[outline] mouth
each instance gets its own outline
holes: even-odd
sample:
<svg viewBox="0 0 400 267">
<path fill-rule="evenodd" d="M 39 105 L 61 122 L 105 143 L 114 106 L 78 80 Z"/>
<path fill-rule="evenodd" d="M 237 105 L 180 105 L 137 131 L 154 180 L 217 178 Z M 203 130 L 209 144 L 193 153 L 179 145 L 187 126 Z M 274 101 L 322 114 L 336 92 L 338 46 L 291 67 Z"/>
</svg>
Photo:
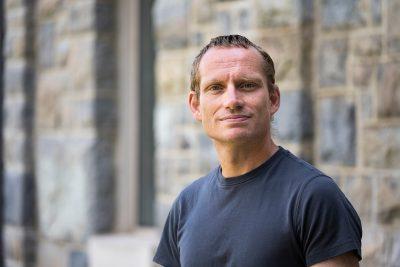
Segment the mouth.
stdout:
<svg viewBox="0 0 400 267">
<path fill-rule="evenodd" d="M 231 115 L 225 116 L 221 118 L 221 121 L 232 122 L 243 122 L 250 118 L 250 116 L 246 115 L 241 115 L 237 114 L 239 115 Z"/>
</svg>

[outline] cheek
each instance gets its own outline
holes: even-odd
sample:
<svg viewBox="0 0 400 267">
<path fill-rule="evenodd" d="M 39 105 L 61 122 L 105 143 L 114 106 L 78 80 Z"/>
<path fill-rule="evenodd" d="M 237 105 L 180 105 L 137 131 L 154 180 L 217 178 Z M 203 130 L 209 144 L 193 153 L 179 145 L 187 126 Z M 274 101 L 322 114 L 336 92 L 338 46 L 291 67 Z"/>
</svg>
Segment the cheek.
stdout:
<svg viewBox="0 0 400 267">
<path fill-rule="evenodd" d="M 204 102 L 207 104 L 203 104 L 201 107 L 201 111 L 203 116 L 211 116 L 209 115 L 214 114 L 215 110 L 215 105 L 211 102 L 213 101 L 206 101 L 208 102 Z"/>
<path fill-rule="evenodd" d="M 261 96 L 261 97 L 254 99 L 253 103 L 252 101 L 254 107 L 258 110 L 263 113 L 269 113 L 271 107 L 270 106 L 269 100 L 266 98 Z"/>
</svg>

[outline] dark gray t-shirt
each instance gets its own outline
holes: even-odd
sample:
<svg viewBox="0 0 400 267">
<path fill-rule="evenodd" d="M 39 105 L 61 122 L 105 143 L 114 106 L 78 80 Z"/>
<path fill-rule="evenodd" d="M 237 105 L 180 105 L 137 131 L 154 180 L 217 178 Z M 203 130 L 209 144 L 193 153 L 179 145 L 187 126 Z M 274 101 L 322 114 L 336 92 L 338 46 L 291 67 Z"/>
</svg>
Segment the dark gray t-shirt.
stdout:
<svg viewBox="0 0 400 267">
<path fill-rule="evenodd" d="M 356 212 L 332 179 L 326 176 L 312 166 L 296 157 L 281 147 L 272 157 L 260 166 L 246 174 L 237 177 L 226 179 L 222 176 L 220 167 L 189 185 L 176 199 L 168 216 L 154 260 L 163 266 L 171 266 L 203 267 L 207 266 L 286 267 L 309 266 L 353 250 L 361 260 L 361 222 Z"/>
</svg>

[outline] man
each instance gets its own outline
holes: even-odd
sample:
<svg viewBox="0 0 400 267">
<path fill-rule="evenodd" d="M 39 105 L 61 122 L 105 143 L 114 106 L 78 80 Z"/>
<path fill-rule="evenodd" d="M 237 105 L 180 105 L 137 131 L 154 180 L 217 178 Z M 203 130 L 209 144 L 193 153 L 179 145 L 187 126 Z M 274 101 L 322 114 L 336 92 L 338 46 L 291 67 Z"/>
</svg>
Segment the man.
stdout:
<svg viewBox="0 0 400 267">
<path fill-rule="evenodd" d="M 237 35 L 216 37 L 202 50 L 193 63 L 189 104 L 194 117 L 201 122 L 206 133 L 212 139 L 218 155 L 220 166 L 184 189 L 174 203 L 168 216 L 154 261 L 164 266 L 249 266 L 288 267 L 307 266 L 330 267 L 339 266 L 344 267 L 357 266 L 361 256 L 361 223 L 356 212 L 340 190 L 331 179 L 315 168 L 274 143 L 271 137 L 270 123 L 280 104 L 280 93 L 274 78 L 275 73 L 273 61 L 267 53 L 244 37 Z"/>
</svg>

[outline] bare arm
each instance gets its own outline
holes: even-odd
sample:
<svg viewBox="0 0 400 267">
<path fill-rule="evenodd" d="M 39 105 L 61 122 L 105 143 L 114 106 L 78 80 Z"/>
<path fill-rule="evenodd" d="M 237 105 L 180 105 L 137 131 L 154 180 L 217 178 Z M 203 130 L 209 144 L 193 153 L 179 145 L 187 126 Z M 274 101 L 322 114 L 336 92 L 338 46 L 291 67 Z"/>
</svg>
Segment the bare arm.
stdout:
<svg viewBox="0 0 400 267">
<path fill-rule="evenodd" d="M 343 254 L 330 259 L 313 265 L 310 267 L 359 267 L 358 259 L 353 252 L 350 252 Z"/>
</svg>

